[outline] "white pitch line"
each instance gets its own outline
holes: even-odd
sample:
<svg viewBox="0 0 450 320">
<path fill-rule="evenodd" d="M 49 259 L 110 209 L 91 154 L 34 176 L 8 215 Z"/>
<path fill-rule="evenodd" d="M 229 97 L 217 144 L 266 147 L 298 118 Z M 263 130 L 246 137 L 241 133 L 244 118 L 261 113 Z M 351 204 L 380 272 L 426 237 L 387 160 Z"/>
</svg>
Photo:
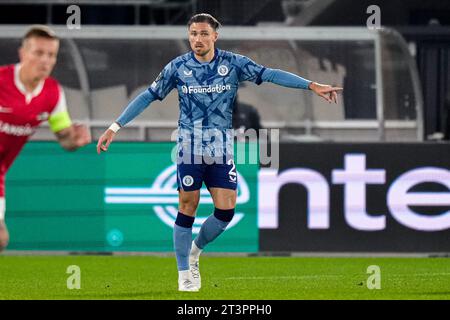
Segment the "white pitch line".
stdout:
<svg viewBox="0 0 450 320">
<path fill-rule="evenodd" d="M 396 274 L 390 275 L 389 273 L 385 274 L 390 277 L 403 277 L 420 276 L 439 276 L 443 275 L 446 276 L 450 276 L 450 273 L 430 273 L 412 274 Z"/>
<path fill-rule="evenodd" d="M 284 279 L 288 280 L 295 279 L 304 279 L 327 278 L 334 278 L 345 277 L 349 275 L 306 275 L 304 276 L 265 276 L 257 277 L 259 276 L 251 277 L 228 277 L 224 279 L 229 280 L 279 280 Z M 421 274 L 386 274 L 387 277 L 404 277 L 425 276 L 427 277 L 432 276 L 450 276 L 450 273 L 423 273 Z M 351 275 L 356 277 L 361 275 L 358 274 L 353 274 Z"/>
<path fill-rule="evenodd" d="M 284 279 L 289 280 L 294 279 L 298 279 L 319 278 L 337 278 L 347 276 L 345 275 L 306 275 L 304 276 L 279 276 L 263 277 L 265 276 L 259 277 L 228 277 L 224 279 L 229 280 L 272 280 L 270 279 L 277 280 Z"/>
</svg>

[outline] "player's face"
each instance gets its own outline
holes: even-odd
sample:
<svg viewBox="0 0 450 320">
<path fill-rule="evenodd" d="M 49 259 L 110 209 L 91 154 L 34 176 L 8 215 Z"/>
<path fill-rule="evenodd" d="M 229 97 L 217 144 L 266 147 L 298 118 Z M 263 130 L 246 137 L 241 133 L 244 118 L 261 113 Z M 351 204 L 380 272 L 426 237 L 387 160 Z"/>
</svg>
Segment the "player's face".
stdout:
<svg viewBox="0 0 450 320">
<path fill-rule="evenodd" d="M 189 29 L 189 40 L 191 48 L 197 56 L 204 56 L 208 54 L 212 50 L 214 50 L 214 45 L 218 37 L 218 33 L 207 23 L 192 23 Z"/>
<path fill-rule="evenodd" d="M 59 46 L 59 41 L 54 39 L 49 39 L 37 37 L 33 37 L 26 40 L 23 46 L 21 47 L 19 52 L 21 65 L 30 75 L 34 79 L 42 80 L 50 75 L 56 63 Z"/>
</svg>

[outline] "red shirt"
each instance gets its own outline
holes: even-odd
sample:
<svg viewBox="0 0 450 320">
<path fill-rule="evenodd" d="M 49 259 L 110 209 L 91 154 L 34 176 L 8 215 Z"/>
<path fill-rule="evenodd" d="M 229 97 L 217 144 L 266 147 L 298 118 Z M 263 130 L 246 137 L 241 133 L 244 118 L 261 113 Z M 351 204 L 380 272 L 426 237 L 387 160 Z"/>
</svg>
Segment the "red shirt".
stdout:
<svg viewBox="0 0 450 320">
<path fill-rule="evenodd" d="M 0 197 L 4 197 L 4 182 L 5 174 L 24 145 L 28 140 L 40 123 L 47 120 L 52 115 L 56 113 L 63 112 L 67 110 L 63 91 L 57 81 L 50 77 L 42 81 L 32 93 L 26 92 L 24 85 L 20 81 L 18 74 L 19 74 L 20 65 L 9 65 L 0 67 Z"/>
</svg>

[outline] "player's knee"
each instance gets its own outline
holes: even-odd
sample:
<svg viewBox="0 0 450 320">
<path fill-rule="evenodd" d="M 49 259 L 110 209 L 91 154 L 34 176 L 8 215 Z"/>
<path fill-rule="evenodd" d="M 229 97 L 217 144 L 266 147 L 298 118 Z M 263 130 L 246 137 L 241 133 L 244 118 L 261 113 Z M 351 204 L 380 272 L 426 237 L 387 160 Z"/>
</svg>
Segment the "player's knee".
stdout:
<svg viewBox="0 0 450 320">
<path fill-rule="evenodd" d="M 180 201 L 179 207 L 179 211 L 184 213 L 190 215 L 196 212 L 197 206 L 197 204 L 193 203 L 181 203 Z"/>
<path fill-rule="evenodd" d="M 230 222 L 233 218 L 235 211 L 235 209 L 234 208 L 230 209 L 223 209 L 215 208 L 214 212 L 214 216 L 218 219 L 225 222 Z"/>
<path fill-rule="evenodd" d="M 198 202 L 196 199 L 188 198 L 181 198 L 179 202 L 179 211 L 180 211 L 187 214 L 191 214 L 195 213 L 198 206 Z"/>
</svg>

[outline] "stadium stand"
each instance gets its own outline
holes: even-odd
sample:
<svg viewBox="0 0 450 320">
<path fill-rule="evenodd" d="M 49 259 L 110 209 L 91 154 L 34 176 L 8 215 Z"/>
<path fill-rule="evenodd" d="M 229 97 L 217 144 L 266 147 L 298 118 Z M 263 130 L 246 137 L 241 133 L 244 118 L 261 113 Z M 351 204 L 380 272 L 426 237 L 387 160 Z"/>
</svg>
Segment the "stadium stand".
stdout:
<svg viewBox="0 0 450 320">
<path fill-rule="evenodd" d="M 364 21 L 358 23 L 348 15 L 330 16 L 330 12 L 354 11 L 365 9 L 368 0 L 351 6 L 348 1 L 287 0 L 281 1 L 266 0 L 232 1 L 172 1 L 166 0 L 150 1 L 132 0 L 119 2 L 87 0 L 73 3 L 80 6 L 83 13 L 83 29 L 88 29 L 91 24 L 117 25 L 102 27 L 102 38 L 90 31 L 90 36 L 78 38 L 64 35 L 59 57 L 64 63 L 56 68 L 55 75 L 66 87 L 69 106 L 78 106 L 71 112 L 76 120 L 89 122 L 94 132 L 103 128 L 123 110 L 125 104 L 155 79 L 159 72 L 170 59 L 190 49 L 184 35 L 172 36 L 165 39 L 160 29 L 142 29 L 135 32 L 121 26 L 128 25 L 184 25 L 192 12 L 205 11 L 221 17 L 224 25 L 219 47 L 248 55 L 261 64 L 287 70 L 320 82 L 342 85 L 346 88 L 337 105 L 330 108 L 319 99 L 304 93 L 265 84 L 258 88 L 250 83 L 239 90 L 242 101 L 257 106 L 265 127 L 281 127 L 286 135 L 313 134 L 322 139 L 345 140 L 349 137 L 356 139 L 408 141 L 422 140 L 424 135 L 421 85 L 407 43 L 396 34 L 379 34 L 380 43 L 374 37 L 369 41 L 363 41 L 344 39 L 327 43 L 308 38 L 296 39 L 295 28 L 288 29 L 293 38 L 278 41 L 273 38 L 268 41 L 259 35 L 250 41 L 241 41 L 240 35 L 259 32 L 232 28 L 251 25 L 263 28 L 267 25 L 276 30 L 282 30 L 283 26 L 330 25 L 329 21 L 341 19 L 334 24 L 363 25 Z M 3 13 L 0 24 L 37 23 L 66 24 L 66 6 L 57 1 L 44 0 L 34 1 L 14 1 L 0 0 L 0 6 Z M 130 128 L 134 139 L 162 139 L 166 131 L 175 127 L 178 113 L 176 93 L 172 93 L 163 103 L 155 102 Z M 9 36 L 6 25 L 0 43 L 3 64 L 14 62 L 19 35 Z M 408 5 L 393 1 L 387 8 L 397 5 L 404 9 L 417 7 L 419 1 L 411 1 Z M 391 10 L 387 10 L 384 21 L 396 21 Z M 436 129 L 432 119 L 426 121 L 429 130 Z M 384 90 L 377 90 L 381 76 Z M 374 57 L 380 44 L 380 58 Z M 357 137 L 352 133 L 359 128 L 361 134 Z M 431 0 L 426 5 L 432 7 L 436 1 Z M 426 117 L 430 114 L 439 118 L 435 113 L 428 111 Z M 398 22 L 406 23 L 403 15 Z M 33 10 L 36 14 L 35 20 L 31 19 Z M 37 134 L 34 139 L 41 139 L 42 135 Z M 377 60 L 383 61 L 383 67 Z"/>
</svg>

